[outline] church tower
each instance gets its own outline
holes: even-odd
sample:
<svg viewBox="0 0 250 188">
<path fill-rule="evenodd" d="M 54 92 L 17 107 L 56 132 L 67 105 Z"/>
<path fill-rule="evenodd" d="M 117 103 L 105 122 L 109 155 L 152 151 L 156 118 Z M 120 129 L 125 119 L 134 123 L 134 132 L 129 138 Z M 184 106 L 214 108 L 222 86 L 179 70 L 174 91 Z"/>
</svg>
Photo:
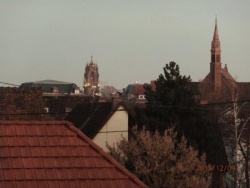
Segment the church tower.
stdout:
<svg viewBox="0 0 250 188">
<path fill-rule="evenodd" d="M 211 91 L 220 91 L 221 87 L 221 53 L 220 42 L 218 33 L 217 22 L 217 17 L 215 21 L 215 26 L 213 38 L 211 45 L 211 56 L 210 71 Z"/>
<path fill-rule="evenodd" d="M 99 91 L 99 75 L 97 63 L 93 62 L 93 58 L 91 55 L 91 61 L 88 63 L 87 64 L 85 68 L 84 79 L 83 86 L 84 90 L 84 94 L 89 95 L 94 95 L 94 93 L 98 93 Z"/>
</svg>

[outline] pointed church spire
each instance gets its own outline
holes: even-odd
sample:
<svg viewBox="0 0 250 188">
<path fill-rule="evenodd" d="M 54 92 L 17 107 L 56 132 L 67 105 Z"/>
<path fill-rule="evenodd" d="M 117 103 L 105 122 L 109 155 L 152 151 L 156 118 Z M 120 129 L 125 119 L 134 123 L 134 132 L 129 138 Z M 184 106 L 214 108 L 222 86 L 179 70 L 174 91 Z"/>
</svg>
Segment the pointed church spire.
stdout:
<svg viewBox="0 0 250 188">
<path fill-rule="evenodd" d="M 215 22 L 215 26 L 214 30 L 213 39 L 212 43 L 211 50 L 216 48 L 219 49 L 220 49 L 220 44 L 218 32 L 217 21 L 217 17 L 216 15 Z"/>
<path fill-rule="evenodd" d="M 219 42 L 219 38 L 217 24 L 217 17 L 216 15 L 215 22 L 215 27 L 214 31 L 213 40 L 214 41 L 218 40 Z"/>
<path fill-rule="evenodd" d="M 212 85 L 212 91 L 220 91 L 221 85 L 221 53 L 219 37 L 218 33 L 217 22 L 217 16 L 215 20 L 215 25 L 213 39 L 211 43 L 211 51 L 210 49 L 211 55 L 210 72 L 210 77 Z"/>
</svg>

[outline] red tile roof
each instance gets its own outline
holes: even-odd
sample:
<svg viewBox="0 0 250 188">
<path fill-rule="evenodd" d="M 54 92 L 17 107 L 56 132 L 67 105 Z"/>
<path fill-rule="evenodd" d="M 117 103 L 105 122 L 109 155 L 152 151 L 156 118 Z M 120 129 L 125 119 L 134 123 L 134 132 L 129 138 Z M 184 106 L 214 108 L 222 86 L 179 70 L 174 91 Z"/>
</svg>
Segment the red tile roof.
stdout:
<svg viewBox="0 0 250 188">
<path fill-rule="evenodd" d="M 76 188 L 85 187 L 89 188 L 104 187 L 125 188 L 132 187 L 147 187 L 140 180 L 133 175 L 95 144 L 77 128 L 67 121 L 0 121 L 0 179 L 1 177 L 0 187 L 18 187 L 22 188 L 37 187 L 42 187 L 65 188 L 72 187 Z"/>
</svg>

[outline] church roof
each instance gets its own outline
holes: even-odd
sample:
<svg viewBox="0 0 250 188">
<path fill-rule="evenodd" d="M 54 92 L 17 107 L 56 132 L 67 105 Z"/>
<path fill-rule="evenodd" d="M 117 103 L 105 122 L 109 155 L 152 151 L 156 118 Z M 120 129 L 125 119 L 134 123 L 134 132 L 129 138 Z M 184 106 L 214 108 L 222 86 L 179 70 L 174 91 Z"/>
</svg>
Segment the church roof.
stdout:
<svg viewBox="0 0 250 188">
<path fill-rule="evenodd" d="M 0 150 L 0 174 L 1 178 L 0 187 L 42 187 L 65 188 L 72 187 L 76 188 L 85 187 L 119 187 L 124 188 L 129 187 L 133 188 L 140 187 L 148 187 L 132 174 L 94 143 L 78 129 L 68 122 L 64 121 L 0 121 L 0 141 L 1 145 Z"/>
<path fill-rule="evenodd" d="M 231 75 L 226 69 L 221 68 L 221 72 L 222 76 L 223 76 L 227 79 L 232 81 L 236 81 L 235 80 Z"/>
</svg>

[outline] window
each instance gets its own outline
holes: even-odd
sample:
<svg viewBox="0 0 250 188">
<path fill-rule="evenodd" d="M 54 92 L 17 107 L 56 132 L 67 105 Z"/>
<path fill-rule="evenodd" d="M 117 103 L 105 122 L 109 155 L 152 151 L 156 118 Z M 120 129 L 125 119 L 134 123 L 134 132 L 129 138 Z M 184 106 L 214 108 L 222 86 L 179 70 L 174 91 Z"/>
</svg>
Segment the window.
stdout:
<svg viewBox="0 0 250 188">
<path fill-rule="evenodd" d="M 146 99 L 145 96 L 146 95 L 139 95 L 138 98 L 141 99 Z"/>
<path fill-rule="evenodd" d="M 65 112 L 71 112 L 72 110 L 72 108 L 65 108 Z"/>
<path fill-rule="evenodd" d="M 44 108 L 45 112 L 45 113 L 49 113 L 49 108 L 47 107 Z"/>
</svg>

